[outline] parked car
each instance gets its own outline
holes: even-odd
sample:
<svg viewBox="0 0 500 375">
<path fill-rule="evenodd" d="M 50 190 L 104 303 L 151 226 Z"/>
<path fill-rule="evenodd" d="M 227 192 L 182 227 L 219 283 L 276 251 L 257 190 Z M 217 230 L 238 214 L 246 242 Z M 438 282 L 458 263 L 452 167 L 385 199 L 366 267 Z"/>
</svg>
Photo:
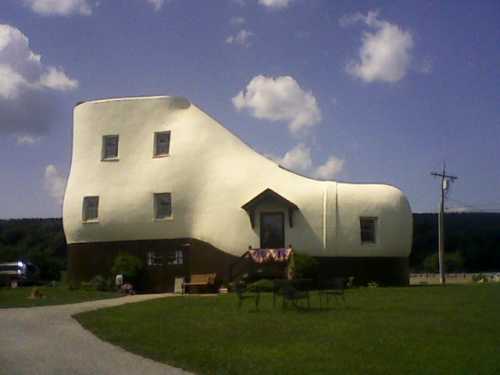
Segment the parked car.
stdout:
<svg viewBox="0 0 500 375">
<path fill-rule="evenodd" d="M 33 264 L 29 262 L 18 261 L 16 262 L 0 263 L 0 285 L 6 285 L 14 288 L 20 285 L 34 284 L 38 281 L 39 275 L 39 269 Z"/>
</svg>

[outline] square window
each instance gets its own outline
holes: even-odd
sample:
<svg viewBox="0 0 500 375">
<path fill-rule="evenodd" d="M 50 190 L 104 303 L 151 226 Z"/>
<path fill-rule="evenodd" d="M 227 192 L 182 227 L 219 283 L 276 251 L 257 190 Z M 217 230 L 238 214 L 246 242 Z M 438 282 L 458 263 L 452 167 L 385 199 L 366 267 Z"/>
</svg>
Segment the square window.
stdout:
<svg viewBox="0 0 500 375">
<path fill-rule="evenodd" d="M 87 196 L 89 197 L 84 197 L 83 202 L 83 210 L 82 215 L 83 221 L 96 221 L 98 218 L 98 211 L 99 197 L 97 196 Z"/>
<path fill-rule="evenodd" d="M 147 254 L 147 265 L 150 266 L 162 266 L 163 264 L 162 256 L 153 251 L 149 251 Z"/>
<path fill-rule="evenodd" d="M 154 136 L 154 156 L 164 156 L 169 155 L 170 141 L 170 135 L 171 135 L 170 131 L 165 131 L 167 132 L 156 132 Z"/>
<path fill-rule="evenodd" d="M 360 218 L 360 226 L 361 242 L 364 243 L 376 243 L 376 228 L 377 218 L 369 217 L 370 218 L 365 217 L 361 217 L 363 218 Z"/>
<path fill-rule="evenodd" d="M 171 265 L 182 265 L 183 263 L 183 251 L 181 250 L 176 250 L 171 252 L 170 251 L 168 258 L 168 264 Z"/>
<path fill-rule="evenodd" d="M 107 136 L 103 136 L 102 151 L 102 160 L 108 160 L 117 159 L 118 157 L 118 152 L 119 136 L 117 135 L 105 135 Z"/>
<path fill-rule="evenodd" d="M 183 251 L 181 250 L 176 250 L 175 253 L 175 259 L 173 260 L 173 264 L 182 265 L 183 263 Z"/>
<path fill-rule="evenodd" d="M 161 219 L 170 218 L 172 215 L 172 204 L 171 193 L 158 193 L 154 195 L 154 206 L 155 216 L 154 214 L 155 219 Z"/>
</svg>

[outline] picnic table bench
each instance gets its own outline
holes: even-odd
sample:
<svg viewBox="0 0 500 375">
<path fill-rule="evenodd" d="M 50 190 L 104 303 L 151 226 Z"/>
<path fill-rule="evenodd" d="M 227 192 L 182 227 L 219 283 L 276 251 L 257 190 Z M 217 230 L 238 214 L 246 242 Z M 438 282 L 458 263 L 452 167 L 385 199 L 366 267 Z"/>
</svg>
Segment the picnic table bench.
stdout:
<svg viewBox="0 0 500 375">
<path fill-rule="evenodd" d="M 216 286 L 215 285 L 216 275 L 216 273 L 210 273 L 206 274 L 195 274 L 191 275 L 190 280 L 189 282 L 184 282 L 183 287 L 184 293 L 186 293 L 191 287 L 199 289 L 202 288 L 208 289 L 207 288 Z"/>
</svg>

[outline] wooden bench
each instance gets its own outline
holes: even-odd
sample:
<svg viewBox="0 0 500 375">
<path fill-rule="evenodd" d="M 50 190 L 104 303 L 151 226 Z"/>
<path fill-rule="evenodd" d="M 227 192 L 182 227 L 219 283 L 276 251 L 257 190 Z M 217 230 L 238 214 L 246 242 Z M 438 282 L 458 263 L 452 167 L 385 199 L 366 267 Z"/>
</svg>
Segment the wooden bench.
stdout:
<svg viewBox="0 0 500 375">
<path fill-rule="evenodd" d="M 191 275 L 190 280 L 190 282 L 184 282 L 183 287 L 184 293 L 186 293 L 191 287 L 195 288 L 200 289 L 202 288 L 207 289 L 210 287 L 215 287 L 216 273 L 210 273 L 208 274 L 195 274 Z"/>
</svg>

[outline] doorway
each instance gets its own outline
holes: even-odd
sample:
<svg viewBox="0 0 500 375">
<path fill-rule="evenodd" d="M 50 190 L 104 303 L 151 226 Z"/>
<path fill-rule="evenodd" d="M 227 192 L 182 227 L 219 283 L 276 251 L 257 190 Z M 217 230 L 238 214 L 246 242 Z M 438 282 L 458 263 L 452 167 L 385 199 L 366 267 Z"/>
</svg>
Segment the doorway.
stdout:
<svg viewBox="0 0 500 375">
<path fill-rule="evenodd" d="M 284 248 L 285 246 L 284 216 L 284 213 L 280 212 L 268 212 L 260 214 L 260 236 L 261 248 Z"/>
</svg>

